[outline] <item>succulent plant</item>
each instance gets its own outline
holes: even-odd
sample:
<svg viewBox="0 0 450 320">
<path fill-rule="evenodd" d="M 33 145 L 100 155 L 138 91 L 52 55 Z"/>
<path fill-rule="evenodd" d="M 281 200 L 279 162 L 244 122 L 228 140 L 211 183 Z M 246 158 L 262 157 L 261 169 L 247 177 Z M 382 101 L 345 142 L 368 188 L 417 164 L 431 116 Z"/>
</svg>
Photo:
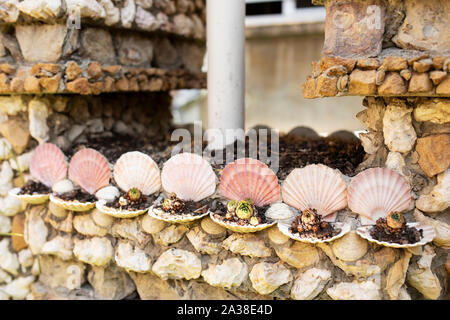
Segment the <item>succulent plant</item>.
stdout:
<svg viewBox="0 0 450 320">
<path fill-rule="evenodd" d="M 250 219 L 251 216 L 252 218 L 253 213 L 253 209 L 252 204 L 245 200 L 243 200 L 239 202 L 236 208 L 235 212 L 238 218 L 243 219 Z"/>
<path fill-rule="evenodd" d="M 387 216 L 386 221 L 387 224 L 390 228 L 395 229 L 401 229 L 406 223 L 406 221 L 403 215 L 399 212 L 392 212 Z"/>
<path fill-rule="evenodd" d="M 142 195 L 140 191 L 136 188 L 131 188 L 128 192 L 128 197 L 130 201 L 135 202 L 139 201 L 140 200 Z"/>
</svg>

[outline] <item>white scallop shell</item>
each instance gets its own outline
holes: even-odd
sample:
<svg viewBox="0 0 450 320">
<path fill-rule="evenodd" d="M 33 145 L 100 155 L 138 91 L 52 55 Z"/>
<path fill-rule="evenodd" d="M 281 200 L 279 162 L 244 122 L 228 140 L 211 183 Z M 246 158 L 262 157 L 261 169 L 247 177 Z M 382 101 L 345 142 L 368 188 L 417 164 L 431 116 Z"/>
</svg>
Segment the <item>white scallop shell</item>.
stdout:
<svg viewBox="0 0 450 320">
<path fill-rule="evenodd" d="M 265 216 L 274 220 L 282 220 L 289 219 L 295 216 L 296 214 L 295 209 L 284 203 L 280 202 L 272 203 L 265 213 Z"/>
<path fill-rule="evenodd" d="M 117 184 L 123 191 L 127 192 L 132 188 L 138 188 L 144 195 L 148 195 L 152 194 L 160 189 L 161 185 L 160 171 L 155 161 L 149 156 L 141 152 L 133 151 L 124 154 L 119 158 L 114 166 L 113 175 L 114 175 L 114 179 Z"/>
<path fill-rule="evenodd" d="M 433 228 L 429 225 L 418 222 L 412 223 L 407 223 L 407 227 L 414 227 L 418 229 L 423 229 L 423 236 L 421 240 L 415 243 L 411 244 L 403 244 L 393 243 L 382 241 L 377 240 L 373 238 L 370 234 L 370 229 L 373 225 L 360 227 L 356 230 L 357 234 L 370 242 L 380 245 L 388 247 L 399 248 L 411 248 L 424 245 L 427 243 L 432 242 L 436 234 Z"/>
<path fill-rule="evenodd" d="M 338 171 L 321 164 L 313 164 L 302 168 L 296 168 L 287 176 L 282 186 L 282 198 L 285 203 L 299 210 L 314 209 L 327 221 L 334 221 L 338 210 L 345 208 L 347 205 L 347 186 L 342 176 Z"/>
<path fill-rule="evenodd" d="M 392 212 L 400 212 L 408 209 L 411 201 L 411 194 L 409 185 L 401 175 L 392 170 L 385 168 L 370 168 L 360 173 L 353 178 L 348 188 L 348 206 L 353 212 L 357 213 L 375 223 L 378 218 L 385 217 Z"/>
<path fill-rule="evenodd" d="M 110 216 L 118 218 L 131 218 L 136 217 L 143 214 L 147 212 L 148 208 L 140 210 L 132 210 L 118 209 L 106 206 L 106 200 L 100 199 L 102 200 L 97 201 L 96 204 L 96 208 L 101 212 Z"/>
<path fill-rule="evenodd" d="M 94 208 L 96 204 L 95 202 L 80 202 L 77 200 L 64 200 L 60 198 L 53 194 L 51 195 L 50 196 L 50 201 L 59 206 L 67 210 L 75 211 L 79 212 L 88 211 Z"/>
<path fill-rule="evenodd" d="M 72 182 L 70 180 L 66 179 L 65 179 L 57 182 L 53 185 L 52 190 L 54 193 L 60 194 L 72 191 L 73 189 L 74 191 L 74 186 Z"/>
<path fill-rule="evenodd" d="M 172 223 L 185 223 L 197 220 L 202 218 L 210 214 L 209 210 L 207 211 L 203 214 L 198 215 L 184 214 L 170 214 L 159 208 L 155 208 L 153 205 L 148 211 L 148 214 L 153 218 L 164 221 Z"/>
<path fill-rule="evenodd" d="M 107 202 L 111 202 L 113 201 L 120 196 L 120 192 L 119 189 L 113 186 L 108 186 L 98 190 L 95 195 L 97 199 L 104 200 Z"/>
<path fill-rule="evenodd" d="M 263 230 L 272 226 L 276 224 L 277 222 L 278 221 L 274 221 L 269 223 L 260 224 L 256 226 L 250 225 L 246 225 L 242 226 L 237 223 L 233 221 L 229 222 L 228 221 L 226 222 L 219 219 L 216 219 L 213 212 L 210 213 L 210 218 L 216 223 L 232 231 L 242 233 L 251 233 Z"/>
<path fill-rule="evenodd" d="M 324 243 L 331 242 L 337 239 L 342 237 L 346 234 L 351 231 L 351 225 L 345 223 L 337 222 L 332 222 L 333 226 L 337 228 L 341 228 L 341 232 L 331 238 L 323 240 L 314 238 L 303 238 L 298 235 L 293 233 L 290 231 L 291 225 L 295 217 L 288 220 L 278 221 L 278 228 L 283 234 L 292 239 L 297 241 L 309 243 L 313 244 L 320 243 Z"/>
<path fill-rule="evenodd" d="M 162 188 L 168 193 L 175 193 L 179 199 L 186 200 L 199 201 L 211 195 L 215 192 L 216 184 L 216 177 L 214 172 L 210 163 L 197 154 L 189 153 L 181 153 L 170 158 L 164 165 L 161 174 Z"/>
<path fill-rule="evenodd" d="M 50 194 L 22 194 L 21 195 L 17 194 L 21 191 L 21 188 L 14 188 L 9 191 L 9 195 L 10 195 L 23 201 L 24 202 L 32 204 L 42 204 L 48 201 Z"/>
</svg>

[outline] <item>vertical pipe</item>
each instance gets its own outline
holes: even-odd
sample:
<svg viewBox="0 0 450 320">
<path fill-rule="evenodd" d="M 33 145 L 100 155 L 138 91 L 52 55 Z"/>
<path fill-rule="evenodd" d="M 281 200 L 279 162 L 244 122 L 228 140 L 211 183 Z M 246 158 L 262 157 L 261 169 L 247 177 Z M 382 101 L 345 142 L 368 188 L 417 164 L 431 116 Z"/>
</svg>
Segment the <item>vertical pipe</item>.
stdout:
<svg viewBox="0 0 450 320">
<path fill-rule="evenodd" d="M 245 0 L 207 0 L 207 36 L 208 70 L 207 84 L 208 88 L 208 124 L 210 129 L 219 129 L 225 138 L 225 129 L 244 129 L 245 121 L 244 117 L 245 113 L 244 105 L 245 91 Z M 230 137 L 220 141 L 216 141 L 209 145 L 209 149 L 220 149 L 236 140 Z"/>
</svg>

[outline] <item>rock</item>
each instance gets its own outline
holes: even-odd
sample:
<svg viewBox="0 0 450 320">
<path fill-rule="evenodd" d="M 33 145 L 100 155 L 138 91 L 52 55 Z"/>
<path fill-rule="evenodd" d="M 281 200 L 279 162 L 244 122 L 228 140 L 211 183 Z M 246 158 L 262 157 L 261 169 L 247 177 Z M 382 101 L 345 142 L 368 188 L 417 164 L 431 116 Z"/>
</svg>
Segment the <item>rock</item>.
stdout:
<svg viewBox="0 0 450 320">
<path fill-rule="evenodd" d="M 13 216 L 21 212 L 25 209 L 26 205 L 26 203 L 25 203 L 13 196 L 9 195 L 7 197 L 0 199 L 0 208 L 2 208 L 2 214 L 6 216 Z"/>
<path fill-rule="evenodd" d="M 3 215 L 0 215 L 0 233 L 10 233 L 11 231 L 11 219 Z"/>
<path fill-rule="evenodd" d="M 294 267 L 298 269 L 303 269 L 315 265 L 319 261 L 320 257 L 318 250 L 312 245 L 308 243 L 294 241 L 294 243 L 289 247 L 284 245 L 275 247 L 276 254 L 278 255 L 281 260 Z"/>
<path fill-rule="evenodd" d="M 295 280 L 290 293 L 292 299 L 299 300 L 311 300 L 315 298 L 324 288 L 331 278 L 331 273 L 329 270 L 323 269 L 312 268 L 300 274 L 298 278 Z"/>
<path fill-rule="evenodd" d="M 26 62 L 56 62 L 61 58 L 62 48 L 67 31 L 66 25 L 62 24 L 49 25 L 19 25 L 15 26 L 15 34 L 21 50 L 21 52 Z"/>
<path fill-rule="evenodd" d="M 438 246 L 442 247 L 445 249 L 450 249 L 450 225 L 442 221 L 424 216 L 417 208 L 414 212 L 414 216 L 415 220 L 431 226 L 434 230 L 436 234 L 435 238 L 433 239 L 433 243 Z"/>
<path fill-rule="evenodd" d="M 12 228 L 11 232 L 18 235 L 13 235 L 11 238 L 13 250 L 14 249 L 17 253 L 28 246 L 24 239 L 24 234 L 25 222 L 26 218 L 24 214 L 23 213 L 17 215 L 13 217 L 12 224 Z"/>
<path fill-rule="evenodd" d="M 335 300 L 381 300 L 380 287 L 374 280 L 370 280 L 361 282 L 356 281 L 350 282 L 341 282 L 331 287 L 326 291 L 329 296 Z"/>
<path fill-rule="evenodd" d="M 14 280 L 4 287 L 3 289 L 5 293 L 15 300 L 23 300 L 26 298 L 30 291 L 30 286 L 33 281 L 34 281 L 34 277 L 33 276 L 29 276 L 25 277 L 23 276 Z"/>
<path fill-rule="evenodd" d="M 14 116 L 21 112 L 25 112 L 27 110 L 27 106 L 25 103 L 24 98 L 19 95 L 15 95 L 17 96 L 1 96 L 0 99 L 0 111 L 4 113 L 9 116 Z"/>
<path fill-rule="evenodd" d="M 59 0 L 25 0 L 18 4 L 18 9 L 28 15 L 32 17 L 37 19 L 48 20 L 56 18 L 59 16 L 62 10 L 61 1 Z"/>
<path fill-rule="evenodd" d="M 97 209 L 94 209 L 91 213 L 92 218 L 96 224 L 100 227 L 104 228 L 108 228 L 113 224 L 115 219 L 111 216 L 108 215 L 101 212 Z"/>
<path fill-rule="evenodd" d="M 94 20 L 104 19 L 106 16 L 105 10 L 103 8 L 97 1 L 93 0 L 66 0 L 67 10 L 71 16 L 78 14 L 80 15 L 80 18 L 90 18 Z"/>
<path fill-rule="evenodd" d="M 111 35 L 108 31 L 103 29 L 97 28 L 86 28 L 81 31 L 81 43 L 83 48 L 82 51 L 86 57 L 99 62 L 103 64 L 115 64 L 115 51 Z"/>
<path fill-rule="evenodd" d="M 385 77 L 383 82 L 378 88 L 378 95 L 388 96 L 391 95 L 402 95 L 406 93 L 407 89 L 405 83 L 403 79 L 398 73 L 394 72 L 388 72 Z"/>
<path fill-rule="evenodd" d="M 223 227 L 214 222 L 208 215 L 207 217 L 203 218 L 200 223 L 201 227 L 204 231 L 210 235 L 219 237 L 225 235 L 226 233 L 226 228 Z"/>
<path fill-rule="evenodd" d="M 419 154 L 419 158 L 418 162 L 422 170 L 430 177 L 443 172 L 449 167 L 450 163 L 450 135 L 446 134 L 440 134 L 438 135 L 433 135 L 418 139 L 417 141 L 416 150 Z"/>
<path fill-rule="evenodd" d="M 435 254 L 434 250 L 429 246 L 427 245 L 421 258 L 415 263 L 410 265 L 408 269 L 407 276 L 407 282 L 421 293 L 422 293 L 425 298 L 435 300 L 439 298 L 442 289 L 439 280 L 436 276 L 431 270 L 431 262 Z"/>
<path fill-rule="evenodd" d="M 189 240 L 193 246 L 198 252 L 211 255 L 217 254 L 221 251 L 222 247 L 222 243 L 217 241 L 213 241 L 209 235 L 204 232 L 198 227 L 193 227 L 186 235 Z"/>
<path fill-rule="evenodd" d="M 319 95 L 326 97 L 330 97 L 335 96 L 338 92 L 337 84 L 338 78 L 329 76 L 325 74 L 322 74 L 318 77 L 317 82 L 317 91 Z"/>
<path fill-rule="evenodd" d="M 438 85 L 446 78 L 447 74 L 447 72 L 435 70 L 429 73 L 430 78 L 434 85 Z"/>
<path fill-rule="evenodd" d="M 32 266 L 34 262 L 34 261 L 32 253 L 29 249 L 23 249 L 18 253 L 18 257 L 20 265 L 24 268 L 28 268 Z"/>
<path fill-rule="evenodd" d="M 144 10 L 142 7 L 138 6 L 136 10 L 136 14 L 135 21 L 137 26 L 141 29 L 148 31 L 152 31 L 156 30 L 160 27 L 160 23 L 151 12 Z"/>
<path fill-rule="evenodd" d="M 400 72 L 400 76 L 407 81 L 409 81 L 410 80 L 412 76 L 412 72 L 408 69 L 406 69 L 401 71 Z"/>
<path fill-rule="evenodd" d="M 138 66 L 139 65 L 150 65 L 153 58 L 153 42 L 149 39 L 145 37 L 137 35 L 123 34 L 125 35 L 116 38 L 116 43 L 118 48 L 118 52 L 119 62 L 124 65 Z"/>
<path fill-rule="evenodd" d="M 20 265 L 18 259 L 17 254 L 9 251 L 9 247 L 11 243 L 10 239 L 6 238 L 4 238 L 4 239 L 0 241 L 0 256 L 2 257 L 0 260 L 0 268 L 14 276 L 18 276 L 19 270 Z"/>
<path fill-rule="evenodd" d="M 52 191 L 59 194 L 65 193 L 74 190 L 74 186 L 72 182 L 66 178 L 55 183 L 52 187 Z"/>
<path fill-rule="evenodd" d="M 16 157 L 17 161 L 17 162 L 12 159 L 9 162 L 11 168 L 17 171 L 23 171 L 21 172 L 28 171 L 29 169 L 29 165 L 31 160 L 32 152 L 26 152 L 28 153 L 24 153 Z"/>
<path fill-rule="evenodd" d="M 68 213 L 68 211 L 52 202 L 49 202 L 48 205 L 49 210 L 53 216 L 57 217 L 58 218 L 63 218 L 67 217 Z"/>
<path fill-rule="evenodd" d="M 370 131 L 367 133 L 362 133 L 359 135 L 361 142 L 362 145 L 366 153 L 372 155 L 372 154 L 376 154 L 379 149 L 384 145 L 383 135 L 379 132 L 374 131 Z"/>
<path fill-rule="evenodd" d="M 87 72 L 89 79 L 97 79 L 101 77 L 102 75 L 102 67 L 100 63 L 96 62 L 92 62 L 88 64 Z"/>
<path fill-rule="evenodd" d="M 377 86 L 381 85 L 384 81 L 386 76 L 386 72 L 383 70 L 378 70 L 376 73 L 375 82 Z"/>
<path fill-rule="evenodd" d="M 222 245 L 225 249 L 230 251 L 236 254 L 244 255 L 252 257 L 268 257 L 272 255 L 272 250 L 266 246 L 263 240 L 259 239 L 256 235 L 252 234 L 244 234 L 232 233 L 228 238 L 224 240 Z"/>
<path fill-rule="evenodd" d="M 292 275 L 290 271 L 281 263 L 274 263 L 260 262 L 262 263 L 255 264 L 249 274 L 249 277 L 252 283 L 253 288 L 259 293 L 263 295 L 266 295 L 271 293 L 277 289 L 282 285 L 286 284 L 292 280 Z"/>
<path fill-rule="evenodd" d="M 113 258 L 114 252 L 113 248 L 110 241 L 106 238 L 93 237 L 93 238 L 81 240 L 75 239 L 74 244 L 73 252 L 77 259 L 88 264 L 95 266 L 105 266 Z"/>
<path fill-rule="evenodd" d="M 190 229 L 181 224 L 171 224 L 160 232 L 153 234 L 154 242 L 162 246 L 167 246 L 171 244 L 175 243 L 181 240 L 186 232 Z"/>
<path fill-rule="evenodd" d="M 428 58 L 424 59 L 416 61 L 413 62 L 413 70 L 419 73 L 423 73 L 429 71 L 433 64 L 433 63 L 432 59 Z"/>
<path fill-rule="evenodd" d="M 121 18 L 122 26 L 126 28 L 130 28 L 131 27 L 135 17 L 136 9 L 135 3 L 134 0 L 124 0 L 123 5 L 121 9 Z"/>
<path fill-rule="evenodd" d="M 144 231 L 150 234 L 155 234 L 159 232 L 164 229 L 167 224 L 165 221 L 160 220 L 153 218 L 149 215 L 145 215 L 143 219 L 141 221 L 141 226 Z"/>
<path fill-rule="evenodd" d="M 89 214 L 85 214 L 83 215 L 76 215 L 73 220 L 73 226 L 77 232 L 78 232 L 86 236 L 97 236 L 102 237 L 106 235 L 108 231 L 104 228 L 97 226 L 94 221 Z"/>
<path fill-rule="evenodd" d="M 38 99 L 34 99 L 30 101 L 28 108 L 29 124 L 30 135 L 41 143 L 47 141 L 49 138 L 49 128 L 47 125 L 47 119 L 49 115 L 49 109 L 46 103 Z"/>
<path fill-rule="evenodd" d="M 8 273 L 7 272 L 2 270 L 1 268 L 0 270 L 0 284 L 5 283 L 10 283 L 12 280 L 12 276 Z M 0 291 L 1 293 L 1 288 Z"/>
<path fill-rule="evenodd" d="M 428 73 L 413 73 L 413 74 L 409 83 L 408 91 L 411 93 L 426 93 L 431 91 L 433 87 L 433 85 L 429 77 Z"/>
<path fill-rule="evenodd" d="M 41 214 L 45 213 L 45 207 L 41 206 L 33 206 L 30 210 L 26 212 L 27 216 L 26 220 L 24 233 L 25 239 L 31 251 L 35 255 L 40 254 L 45 243 L 48 235 L 48 230 L 46 225 L 41 217 Z"/>
<path fill-rule="evenodd" d="M 57 236 L 43 245 L 41 252 L 41 254 L 46 254 L 58 256 L 60 258 L 65 261 L 71 260 L 73 256 L 72 252 L 73 248 L 73 242 L 71 236 Z"/>
<path fill-rule="evenodd" d="M 378 59 L 374 58 L 362 58 L 357 60 L 357 64 L 356 64 L 359 69 L 368 70 L 373 70 L 377 69 L 380 65 L 380 63 Z"/>
<path fill-rule="evenodd" d="M 133 293 L 136 288 L 129 275 L 114 265 L 111 265 L 105 268 L 93 266 L 88 275 L 88 281 L 95 290 L 96 297 L 101 299 L 116 300 L 121 300 Z"/>
<path fill-rule="evenodd" d="M 202 271 L 201 275 L 206 282 L 210 285 L 227 289 L 230 289 L 234 287 L 238 287 L 246 280 L 248 271 L 247 265 L 238 258 L 232 258 L 224 260 L 222 264 L 210 264 L 208 269 Z"/>
<path fill-rule="evenodd" d="M 0 195 L 3 196 L 7 196 L 9 191 L 13 188 L 13 181 L 14 173 L 8 161 L 5 161 L 1 164 L 0 169 Z"/>
<path fill-rule="evenodd" d="M 71 81 L 76 79 L 80 75 L 81 75 L 83 70 L 82 69 L 77 63 L 73 61 L 69 61 L 65 70 L 65 73 L 67 80 Z"/>
<path fill-rule="evenodd" d="M 185 250 L 172 248 L 161 254 L 161 255 L 154 264 L 152 268 L 152 271 L 164 280 L 171 279 L 184 279 L 188 280 L 193 279 L 197 279 L 201 274 L 202 269 L 201 260 L 193 253 Z"/>
<path fill-rule="evenodd" d="M 374 131 L 382 131 L 383 125 L 383 120 L 385 109 L 385 105 L 382 99 L 371 97 L 367 97 L 367 109 L 358 113 L 356 117 L 362 122 L 365 126 Z"/>
<path fill-rule="evenodd" d="M 306 80 L 302 85 L 302 92 L 303 98 L 308 99 L 312 99 L 317 97 L 318 95 L 316 89 L 316 79 L 309 76 L 308 76 Z"/>
<path fill-rule="evenodd" d="M 0 1 L 0 20 L 7 23 L 12 23 L 16 22 L 18 18 L 20 13 L 18 9 L 18 1 L 16 0 L 8 0 L 4 1 Z"/>
<path fill-rule="evenodd" d="M 408 269 L 410 259 L 412 255 L 411 253 L 404 251 L 403 257 L 396 262 L 389 270 L 386 277 L 386 290 L 391 300 L 396 300 L 400 298 L 400 291 L 405 281 L 407 269 Z"/>
<path fill-rule="evenodd" d="M 448 37 L 448 25 L 446 24 L 447 18 L 450 14 L 450 7 L 447 3 L 440 0 L 423 1 L 417 0 L 404 2 L 406 16 L 397 33 L 392 40 L 398 47 L 405 49 L 410 49 L 424 51 L 449 52 L 450 44 Z"/>
<path fill-rule="evenodd" d="M 1 138 L 0 141 L 0 160 L 6 160 L 12 157 L 12 147 L 8 140 L 5 138 Z"/>
<path fill-rule="evenodd" d="M 414 117 L 416 121 L 422 121 L 420 122 L 429 121 L 438 124 L 442 124 L 450 122 L 450 102 L 446 99 L 427 99 L 419 102 L 414 110 Z"/>
<path fill-rule="evenodd" d="M 0 132 L 8 141 L 16 153 L 21 154 L 26 148 L 28 144 L 30 137 L 30 133 L 27 128 L 25 123 L 17 119 L 11 119 L 0 123 Z"/>
<path fill-rule="evenodd" d="M 408 108 L 402 103 L 395 103 L 395 102 L 388 105 L 383 118 L 383 131 L 385 143 L 388 147 L 390 151 L 405 153 L 411 150 L 416 140 L 416 134 L 411 122 L 411 115 L 412 109 Z"/>
<path fill-rule="evenodd" d="M 351 231 L 341 238 L 338 239 L 332 243 L 332 249 L 335 256 L 341 260 L 350 262 L 358 260 L 363 257 L 366 253 L 368 249 L 368 245 L 367 241 L 361 238 L 355 231 Z"/>
<path fill-rule="evenodd" d="M 155 42 L 154 49 L 154 61 L 156 66 L 165 69 L 176 68 L 180 63 L 177 51 L 171 43 L 166 37 Z"/>
<path fill-rule="evenodd" d="M 449 95 L 450 93 L 450 78 L 448 75 L 436 88 L 436 94 L 441 95 Z"/>
<path fill-rule="evenodd" d="M 115 261 L 118 266 L 128 271 L 140 272 L 141 273 L 150 272 L 151 268 L 151 260 L 146 254 L 143 250 L 138 247 L 134 247 L 129 243 L 120 240 L 116 248 L 115 257 Z"/>
<path fill-rule="evenodd" d="M 386 167 L 406 177 L 403 172 L 403 170 L 406 166 L 405 161 L 400 153 L 396 152 L 390 152 L 388 155 L 385 163 Z"/>
<path fill-rule="evenodd" d="M 114 6 L 114 3 L 110 0 L 101 0 L 98 2 L 102 5 L 105 12 L 105 25 L 110 26 L 114 25 L 120 21 L 120 9 Z"/>
<path fill-rule="evenodd" d="M 144 246 L 150 239 L 149 235 L 148 235 L 140 229 L 140 219 L 117 219 L 115 223 L 112 227 L 110 232 L 112 236 L 124 238 L 132 241 L 136 243 L 140 246 Z"/>
<path fill-rule="evenodd" d="M 370 70 L 365 71 L 356 69 L 350 74 L 350 78 L 348 90 L 349 94 L 362 95 L 373 95 L 376 91 L 376 70 Z"/>
<path fill-rule="evenodd" d="M 86 281 L 85 276 L 85 265 L 80 262 L 71 260 L 69 261 L 64 261 L 56 256 L 43 255 L 39 257 L 39 263 L 40 268 L 39 281 L 51 288 L 63 287 L 70 290 L 79 289 L 84 283 Z"/>
<path fill-rule="evenodd" d="M 286 243 L 289 241 L 289 237 L 288 237 L 282 233 L 281 232 L 276 225 L 273 227 L 272 227 L 267 230 L 267 234 L 271 242 L 275 243 L 273 244 L 281 245 Z"/>
<path fill-rule="evenodd" d="M 407 61 L 405 58 L 393 56 L 387 56 L 389 57 L 385 57 L 380 68 L 385 70 L 388 71 L 400 71 L 408 68 Z"/>
</svg>

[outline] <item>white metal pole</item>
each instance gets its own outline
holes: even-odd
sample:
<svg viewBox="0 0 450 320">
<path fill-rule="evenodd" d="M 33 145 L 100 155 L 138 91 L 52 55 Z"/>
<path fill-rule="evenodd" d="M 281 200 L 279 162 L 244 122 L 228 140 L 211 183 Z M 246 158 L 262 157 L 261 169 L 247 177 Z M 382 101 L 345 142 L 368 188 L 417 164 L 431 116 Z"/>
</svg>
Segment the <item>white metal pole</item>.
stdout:
<svg viewBox="0 0 450 320">
<path fill-rule="evenodd" d="M 223 137 L 227 137 L 225 129 L 244 129 L 245 117 L 244 101 L 245 97 L 245 0 L 207 0 L 207 38 L 208 72 L 207 82 L 208 88 L 208 123 L 209 129 L 219 129 L 222 133 Z M 209 149 L 220 149 L 236 140 L 231 137 L 222 141 L 216 141 L 209 145 Z"/>
</svg>

